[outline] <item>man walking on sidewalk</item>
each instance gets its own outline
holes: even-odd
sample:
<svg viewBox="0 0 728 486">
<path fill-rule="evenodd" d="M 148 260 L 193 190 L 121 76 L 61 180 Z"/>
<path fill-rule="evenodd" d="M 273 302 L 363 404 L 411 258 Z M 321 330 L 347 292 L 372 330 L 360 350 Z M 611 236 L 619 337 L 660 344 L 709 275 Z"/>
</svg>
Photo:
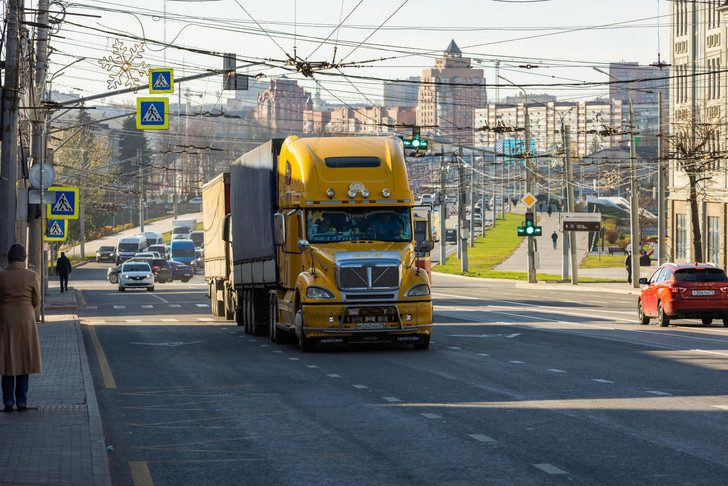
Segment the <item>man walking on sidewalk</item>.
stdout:
<svg viewBox="0 0 728 486">
<path fill-rule="evenodd" d="M 72 272 L 72 266 L 69 259 L 66 257 L 64 252 L 61 252 L 61 256 L 58 259 L 56 265 L 56 274 L 60 277 L 61 292 L 68 291 L 68 287 L 67 287 L 69 276 Z"/>
<path fill-rule="evenodd" d="M 556 249 L 557 247 L 558 234 L 555 230 L 551 236 L 553 243 L 553 248 Z"/>
</svg>

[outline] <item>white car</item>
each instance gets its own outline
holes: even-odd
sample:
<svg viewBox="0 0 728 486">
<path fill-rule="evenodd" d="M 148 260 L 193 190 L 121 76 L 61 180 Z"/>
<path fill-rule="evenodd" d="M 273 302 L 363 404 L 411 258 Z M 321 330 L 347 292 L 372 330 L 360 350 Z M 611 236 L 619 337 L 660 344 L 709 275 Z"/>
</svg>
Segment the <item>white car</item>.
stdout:
<svg viewBox="0 0 728 486">
<path fill-rule="evenodd" d="M 202 198 L 200 197 L 196 197 L 189 200 L 189 204 L 202 204 Z"/>
<path fill-rule="evenodd" d="M 149 264 L 145 262 L 126 262 L 122 264 L 118 280 L 118 290 L 123 292 L 128 288 L 145 288 L 149 291 L 154 291 L 154 275 Z"/>
</svg>

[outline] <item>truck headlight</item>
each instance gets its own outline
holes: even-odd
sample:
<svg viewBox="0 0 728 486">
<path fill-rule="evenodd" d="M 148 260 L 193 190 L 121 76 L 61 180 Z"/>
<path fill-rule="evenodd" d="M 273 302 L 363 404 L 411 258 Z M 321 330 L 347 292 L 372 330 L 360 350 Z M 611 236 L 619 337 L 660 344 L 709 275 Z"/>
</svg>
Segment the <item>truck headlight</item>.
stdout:
<svg viewBox="0 0 728 486">
<path fill-rule="evenodd" d="M 312 299 L 334 299 L 335 297 L 331 292 L 325 289 L 320 287 L 313 286 L 307 288 L 305 294 L 307 298 Z"/>
<path fill-rule="evenodd" d="M 412 287 L 405 292 L 405 297 L 421 297 L 430 295 L 430 289 L 429 285 L 425 284 L 419 284 Z"/>
</svg>

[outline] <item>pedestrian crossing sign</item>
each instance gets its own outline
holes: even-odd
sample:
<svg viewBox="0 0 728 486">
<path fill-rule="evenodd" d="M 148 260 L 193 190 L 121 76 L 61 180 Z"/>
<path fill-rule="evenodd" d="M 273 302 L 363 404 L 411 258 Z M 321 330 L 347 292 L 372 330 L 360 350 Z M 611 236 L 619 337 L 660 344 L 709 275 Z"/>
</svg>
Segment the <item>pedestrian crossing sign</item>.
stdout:
<svg viewBox="0 0 728 486">
<path fill-rule="evenodd" d="M 66 241 L 68 234 L 67 230 L 68 228 L 68 219 L 47 219 L 44 234 L 44 241 Z"/>
<path fill-rule="evenodd" d="M 165 130 L 169 128 L 169 100 L 166 98 L 137 98 L 137 104 L 136 123 L 137 129 L 160 129 Z"/>
<path fill-rule="evenodd" d="M 174 82 L 173 69 L 151 69 L 149 72 L 149 91 L 151 94 L 164 93 L 174 93 Z"/>
<path fill-rule="evenodd" d="M 47 205 L 47 217 L 50 219 L 79 219 L 79 187 L 50 187 L 46 190 L 55 192 L 54 202 Z"/>
</svg>

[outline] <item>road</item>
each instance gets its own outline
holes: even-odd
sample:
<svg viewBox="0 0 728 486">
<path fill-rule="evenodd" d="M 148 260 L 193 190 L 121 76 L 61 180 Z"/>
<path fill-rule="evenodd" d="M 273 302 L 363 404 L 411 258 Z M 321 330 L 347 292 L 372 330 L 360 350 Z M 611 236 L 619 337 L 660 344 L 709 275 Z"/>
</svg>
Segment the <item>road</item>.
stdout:
<svg viewBox="0 0 728 486">
<path fill-rule="evenodd" d="M 666 328 L 636 324 L 635 296 L 584 291 L 518 288 L 509 281 L 481 281 L 437 274 L 434 278 L 435 328 L 429 351 L 375 346 L 301 353 L 292 345 L 278 345 L 247 335 L 234 324 L 211 315 L 204 282 L 199 274 L 188 283 L 159 284 L 155 292 L 121 292 L 103 279 L 107 265 L 90 264 L 73 271 L 74 287 L 80 290 L 84 305 L 79 310 L 106 435 L 114 485 L 262 484 L 726 484 L 728 460 L 723 446 L 728 429 L 728 399 L 725 376 L 728 369 L 728 329 L 717 323 L 706 328 L 691 320 Z"/>
</svg>

